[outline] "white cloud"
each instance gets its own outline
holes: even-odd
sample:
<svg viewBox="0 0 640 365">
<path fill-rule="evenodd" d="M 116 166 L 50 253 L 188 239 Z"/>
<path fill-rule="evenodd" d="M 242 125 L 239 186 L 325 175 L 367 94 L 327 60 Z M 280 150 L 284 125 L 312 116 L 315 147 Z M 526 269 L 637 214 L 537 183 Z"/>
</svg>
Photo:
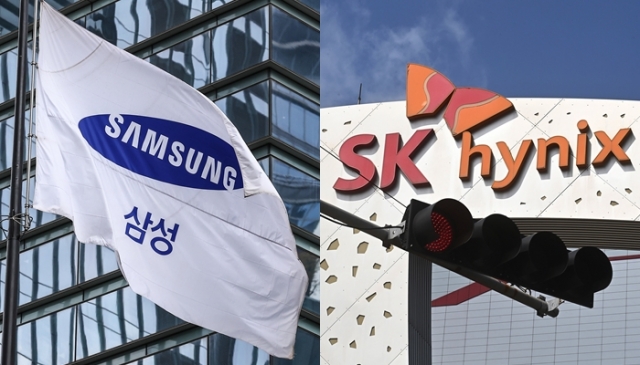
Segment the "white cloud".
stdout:
<svg viewBox="0 0 640 365">
<path fill-rule="evenodd" d="M 451 65 L 459 65 L 465 68 L 469 67 L 473 43 L 473 38 L 454 8 L 449 8 L 416 18 L 414 22 L 401 27 L 391 28 L 384 24 L 372 24 L 370 10 L 362 6 L 359 1 L 335 2 L 324 2 L 321 11 L 321 102 L 323 107 L 353 104 L 357 102 L 359 84 L 363 83 L 362 103 L 404 99 L 406 76 L 406 65 L 410 62 L 431 66 L 445 73 Z"/>
<path fill-rule="evenodd" d="M 444 28 L 454 37 L 457 44 L 464 63 L 468 63 L 473 40 L 469 34 L 464 24 L 453 9 L 448 9 L 445 14 L 443 21 Z"/>
</svg>

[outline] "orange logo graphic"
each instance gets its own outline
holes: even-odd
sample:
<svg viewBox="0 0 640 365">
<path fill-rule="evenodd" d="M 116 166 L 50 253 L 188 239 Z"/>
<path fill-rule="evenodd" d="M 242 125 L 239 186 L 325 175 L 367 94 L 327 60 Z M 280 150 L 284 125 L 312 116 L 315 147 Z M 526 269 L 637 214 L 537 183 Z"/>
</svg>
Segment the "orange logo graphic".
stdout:
<svg viewBox="0 0 640 365">
<path fill-rule="evenodd" d="M 414 119 L 421 117 L 435 115 L 447 103 L 444 115 L 446 123 L 454 137 L 462 133 L 491 120 L 513 109 L 513 104 L 506 98 L 494 92 L 477 88 L 456 88 L 452 82 L 443 75 L 435 70 L 418 64 L 409 64 L 407 70 L 407 118 Z"/>
</svg>

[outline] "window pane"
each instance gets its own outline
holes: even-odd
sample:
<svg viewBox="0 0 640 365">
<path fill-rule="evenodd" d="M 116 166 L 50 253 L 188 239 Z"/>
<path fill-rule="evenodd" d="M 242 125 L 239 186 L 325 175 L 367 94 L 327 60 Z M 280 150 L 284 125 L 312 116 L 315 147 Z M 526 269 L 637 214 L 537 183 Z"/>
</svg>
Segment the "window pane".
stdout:
<svg viewBox="0 0 640 365">
<path fill-rule="evenodd" d="M 12 159 L 13 144 L 15 119 L 12 117 L 2 121 L 0 121 L 0 171 L 7 169 L 11 167 Z"/>
<path fill-rule="evenodd" d="M 80 0 L 45 0 L 47 3 L 51 5 L 54 9 L 59 10 L 65 7 L 78 1 Z"/>
<path fill-rule="evenodd" d="M 319 181 L 312 177 L 277 159 L 273 158 L 271 179 L 276 189 L 282 198 L 288 213 L 290 222 L 295 225 L 314 234 L 319 235 L 318 227 L 320 211 L 319 198 Z"/>
<path fill-rule="evenodd" d="M 0 36 L 10 33 L 18 29 L 20 1 L 18 0 L 4 0 L 0 2 L 0 18 L 3 22 L 0 22 Z M 56 9 L 60 9 L 79 0 L 46 0 L 46 2 Z M 33 6 L 29 6 L 29 11 L 28 22 L 33 23 Z"/>
<path fill-rule="evenodd" d="M 263 158 L 259 160 L 258 161 L 258 162 L 263 170 L 267 175 L 268 177 L 270 174 L 270 168 L 269 164 L 270 160 L 267 156 L 267 158 Z"/>
<path fill-rule="evenodd" d="M 319 12 L 320 10 L 320 0 L 297 0 L 300 2 Z"/>
<path fill-rule="evenodd" d="M 70 287 L 76 284 L 77 253 L 76 249 L 77 245 L 75 235 L 71 234 L 23 252 L 20 255 L 20 296 L 19 303 L 21 305 L 57 292 Z"/>
<path fill-rule="evenodd" d="M 37 299 L 44 297 L 70 287 L 76 284 L 77 252 L 77 242 L 74 235 L 68 235 L 20 253 L 20 286 L 19 305 L 25 304 Z M 6 272 L 6 260 L 1 260 L 0 265 L 0 311 L 4 311 L 4 296 Z"/>
<path fill-rule="evenodd" d="M 127 34 L 120 34 L 118 27 L 116 25 L 116 9 L 121 1 L 117 3 L 113 3 L 90 14 L 85 17 L 85 25 L 86 29 L 97 35 L 112 44 L 123 48 L 131 42 L 126 42 Z M 123 41 L 118 42 L 119 38 Z"/>
<path fill-rule="evenodd" d="M 76 353 L 77 359 L 92 355 L 177 325 L 183 322 L 151 302 L 133 293 L 129 287 L 97 298 L 79 305 L 78 332 L 76 347 Z"/>
<path fill-rule="evenodd" d="M 114 271 L 118 269 L 115 254 L 108 247 L 92 244 L 79 244 L 79 273 L 78 275 L 80 283 L 84 282 Z"/>
<path fill-rule="evenodd" d="M 320 61 L 320 33 L 275 7 L 272 7 L 273 26 L 272 45 L 272 59 L 285 67 L 319 85 Z"/>
<path fill-rule="evenodd" d="M 215 103 L 236 126 L 245 142 L 249 143 L 268 135 L 269 130 L 268 111 L 269 113 L 268 100 L 268 83 L 266 81 L 237 92 L 222 99 L 217 100 Z"/>
<path fill-rule="evenodd" d="M 308 286 L 303 304 L 303 308 L 313 313 L 319 314 L 320 303 L 320 292 L 319 269 L 319 257 L 310 252 L 298 247 L 297 251 L 299 259 L 303 264 L 307 273 L 309 280 Z"/>
<path fill-rule="evenodd" d="M 213 76 L 212 80 L 215 81 L 238 72 L 258 63 L 267 60 L 268 56 L 268 31 L 269 27 L 266 8 L 262 8 L 244 16 L 233 20 L 212 30 L 213 58 L 213 62 L 212 66 Z"/>
<path fill-rule="evenodd" d="M 11 117 L 0 122 L 0 171 L 10 168 L 12 163 L 13 144 L 15 121 L 15 117 Z M 24 133 L 25 137 L 24 149 L 23 154 L 25 162 L 28 157 L 28 138 L 30 119 L 30 112 L 28 109 L 25 113 Z M 32 141 L 32 159 L 36 154 L 35 138 Z M 34 109 L 34 115 L 35 113 L 35 107 Z"/>
<path fill-rule="evenodd" d="M 210 32 L 206 32 L 174 46 L 150 57 L 150 63 L 177 77 L 191 86 L 197 88 L 210 83 L 210 60 L 211 56 L 210 43 Z"/>
<path fill-rule="evenodd" d="M 319 160 L 319 106 L 309 100 L 285 87 L 276 82 L 272 82 L 272 112 L 273 136 Z"/>
<path fill-rule="evenodd" d="M 243 341 L 228 337 L 222 334 L 215 334 L 209 337 L 209 365 L 269 365 L 269 355 L 265 352 Z"/>
<path fill-rule="evenodd" d="M 11 99 L 15 97 L 16 88 L 17 66 L 17 57 L 18 59 L 17 47 L 4 53 L 0 54 L 0 103 Z M 28 67 L 26 74 L 26 90 L 30 90 L 30 79 L 31 67 Z M 32 57 L 31 42 L 28 42 L 27 57 L 29 65 Z"/>
<path fill-rule="evenodd" d="M 132 365 L 165 365 L 169 364 L 176 365 L 207 365 L 207 346 L 208 338 L 206 337 L 184 345 L 160 352 L 152 356 L 130 363 Z"/>
<path fill-rule="evenodd" d="M 72 361 L 74 337 L 75 317 L 75 307 L 73 307 L 22 325 L 18 327 L 18 341 L 17 345 L 18 355 L 18 365 L 41 364 L 45 365 L 66 364 Z"/>
<path fill-rule="evenodd" d="M 127 0 L 121 0 L 88 15 L 85 20 L 87 29 L 121 48 L 125 48 L 172 28 L 208 11 L 225 3 L 230 1 L 214 1 L 212 5 L 209 0 L 197 0 L 193 1 L 185 0 L 155 1 Z"/>
<path fill-rule="evenodd" d="M 273 365 L 319 365 L 320 354 L 319 341 L 319 336 L 306 331 L 300 328 L 298 328 L 296 336 L 295 349 L 295 354 L 294 359 L 290 360 L 286 359 L 274 358 Z"/>
</svg>

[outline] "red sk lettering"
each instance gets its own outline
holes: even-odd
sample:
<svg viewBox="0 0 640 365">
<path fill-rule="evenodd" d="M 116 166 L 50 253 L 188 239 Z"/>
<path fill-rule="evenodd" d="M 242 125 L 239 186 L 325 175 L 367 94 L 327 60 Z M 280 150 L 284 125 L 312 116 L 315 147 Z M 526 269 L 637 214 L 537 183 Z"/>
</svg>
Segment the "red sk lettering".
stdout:
<svg viewBox="0 0 640 365">
<path fill-rule="evenodd" d="M 337 191 L 345 193 L 358 191 L 367 188 L 373 183 L 376 172 L 375 165 L 367 158 L 357 154 L 355 150 L 373 146 L 377 141 L 375 135 L 369 134 L 364 134 L 351 137 L 344 142 L 340 148 L 339 153 L 340 161 L 346 166 L 356 171 L 360 175 L 353 179 L 348 179 L 338 178 L 333 187 Z"/>
<path fill-rule="evenodd" d="M 429 181 L 419 170 L 412 159 L 412 157 L 427 141 L 429 136 L 432 135 L 432 129 L 416 130 L 405 146 L 402 146 L 402 140 L 399 133 L 387 134 L 385 144 L 381 182 L 380 189 L 386 189 L 393 186 L 396 180 L 398 167 L 413 185 L 417 187 L 429 185 Z"/>
</svg>

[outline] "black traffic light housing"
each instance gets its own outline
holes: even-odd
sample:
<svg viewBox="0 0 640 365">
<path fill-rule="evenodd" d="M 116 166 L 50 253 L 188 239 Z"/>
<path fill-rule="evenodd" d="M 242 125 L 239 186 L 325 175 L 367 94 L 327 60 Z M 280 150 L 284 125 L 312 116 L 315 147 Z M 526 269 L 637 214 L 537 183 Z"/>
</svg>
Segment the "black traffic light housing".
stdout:
<svg viewBox="0 0 640 365">
<path fill-rule="evenodd" d="M 569 251 L 559 237 L 550 232 L 540 232 L 527 236 L 522 235 L 514 222 L 504 215 L 493 214 L 479 220 L 473 219 L 468 209 L 459 201 L 452 199 L 445 199 L 432 204 L 412 200 L 403 217 L 404 230 L 400 237 L 400 248 L 427 259 L 434 258 L 467 268 L 495 278 L 547 294 L 587 307 L 593 307 L 593 296 L 595 292 L 602 290 L 610 284 L 612 277 L 612 269 L 608 257 L 596 247 L 587 247 Z"/>
</svg>

